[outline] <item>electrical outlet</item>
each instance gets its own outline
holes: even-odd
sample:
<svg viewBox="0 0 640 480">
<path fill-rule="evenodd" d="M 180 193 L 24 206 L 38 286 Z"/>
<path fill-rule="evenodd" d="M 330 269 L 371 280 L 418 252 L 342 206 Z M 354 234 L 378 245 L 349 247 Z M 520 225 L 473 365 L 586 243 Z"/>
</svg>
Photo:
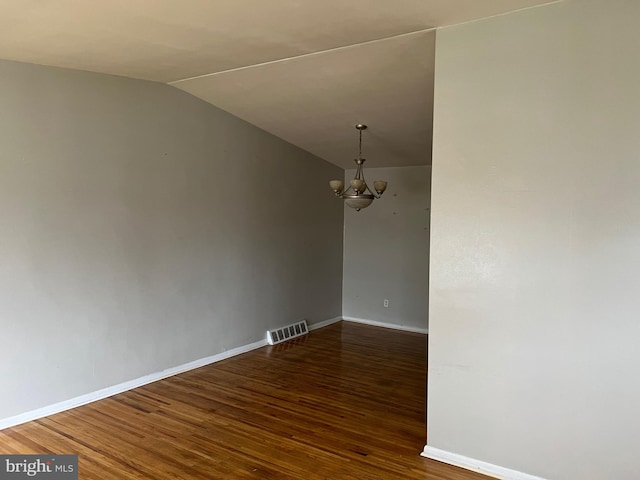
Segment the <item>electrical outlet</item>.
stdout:
<svg viewBox="0 0 640 480">
<path fill-rule="evenodd" d="M 388 299 L 384 299 L 383 302 L 383 306 L 386 308 L 390 307 L 389 306 L 389 301 Z"/>
</svg>

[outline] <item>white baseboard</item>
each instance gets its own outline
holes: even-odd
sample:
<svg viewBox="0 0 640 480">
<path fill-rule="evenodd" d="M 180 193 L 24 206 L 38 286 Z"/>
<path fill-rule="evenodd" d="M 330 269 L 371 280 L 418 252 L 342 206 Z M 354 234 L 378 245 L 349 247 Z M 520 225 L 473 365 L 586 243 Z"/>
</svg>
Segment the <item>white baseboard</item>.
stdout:
<svg viewBox="0 0 640 480">
<path fill-rule="evenodd" d="M 308 327 L 310 331 L 325 327 L 332 324 L 342 321 L 342 317 L 334 317 L 334 318 L 309 325 Z"/>
<path fill-rule="evenodd" d="M 428 329 L 424 329 L 416 327 L 406 326 L 399 325 L 395 324 L 364 319 L 351 317 L 342 317 L 344 321 L 359 323 L 375 326 L 405 331 L 424 334 L 428 334 Z"/>
<path fill-rule="evenodd" d="M 211 364 L 267 345 L 266 338 L 257 342 L 242 346 L 214 355 L 187 363 L 96 391 L 17 415 L 5 418 L 0 418 L 0 430 L 28 422 L 87 404 L 172 376 Z M 415 329 L 365 320 L 339 317 L 335 317 L 330 319 L 309 325 L 309 330 L 315 330 L 344 320 L 409 331 L 418 331 L 426 334 L 426 330 Z"/>
<path fill-rule="evenodd" d="M 503 480 L 546 480 L 541 477 L 531 475 L 496 465 L 471 458 L 426 445 L 425 446 L 421 456 L 459 467 L 465 469 Z"/>
<path fill-rule="evenodd" d="M 103 399 L 150 383 L 223 360 L 267 345 L 266 339 L 210 356 L 190 362 L 158 372 L 83 395 L 51 405 L 0 420 L 0 430 L 38 419 Z"/>
</svg>

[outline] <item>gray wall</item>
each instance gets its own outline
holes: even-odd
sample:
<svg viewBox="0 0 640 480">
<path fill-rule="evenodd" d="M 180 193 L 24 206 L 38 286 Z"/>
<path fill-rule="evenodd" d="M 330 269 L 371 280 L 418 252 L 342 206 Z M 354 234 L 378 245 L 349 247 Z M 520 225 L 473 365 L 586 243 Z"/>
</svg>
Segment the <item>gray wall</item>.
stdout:
<svg viewBox="0 0 640 480">
<path fill-rule="evenodd" d="M 389 186 L 382 199 L 374 201 L 372 205 L 359 212 L 345 206 L 344 270 L 343 285 L 343 316 L 426 330 L 428 323 L 429 211 L 431 166 L 384 168 L 365 169 L 366 180 L 372 184 L 375 179 L 388 180 Z M 348 170 L 345 177 L 346 183 L 353 178 L 355 170 Z M 389 299 L 389 308 L 383 308 L 383 299 Z"/>
<path fill-rule="evenodd" d="M 553 480 L 634 480 L 640 477 L 637 442 L 640 425 L 640 350 L 636 347 L 640 336 L 640 79 L 639 30 L 640 2 L 627 0 L 572 0 L 442 30 L 437 34 L 435 119 L 432 200 L 428 445 Z"/>
<path fill-rule="evenodd" d="M 329 179 L 342 176 L 343 171 L 183 92 L 161 84 L 83 72 L 0 61 L 0 338 L 0 419 L 31 410 L 262 339 L 267 328 L 306 318 L 312 323 L 341 315 L 341 294 L 343 210 L 326 185 Z M 304 178 L 305 191 L 294 188 Z"/>
</svg>

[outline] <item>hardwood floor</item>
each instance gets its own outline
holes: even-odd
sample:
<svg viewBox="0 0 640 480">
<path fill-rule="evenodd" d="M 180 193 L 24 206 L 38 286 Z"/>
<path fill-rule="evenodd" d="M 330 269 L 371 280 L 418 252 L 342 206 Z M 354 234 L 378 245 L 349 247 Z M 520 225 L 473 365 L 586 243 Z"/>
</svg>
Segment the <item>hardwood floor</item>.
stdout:
<svg viewBox="0 0 640 480">
<path fill-rule="evenodd" d="M 78 453 L 80 479 L 108 480 L 113 479 L 335 479 L 354 480 L 385 479 L 472 480 L 489 478 L 420 457 L 425 438 L 426 340 L 422 335 L 344 322 L 311 332 L 307 337 L 272 347 L 266 347 L 50 417 L 0 431 L 0 453 Z"/>
</svg>

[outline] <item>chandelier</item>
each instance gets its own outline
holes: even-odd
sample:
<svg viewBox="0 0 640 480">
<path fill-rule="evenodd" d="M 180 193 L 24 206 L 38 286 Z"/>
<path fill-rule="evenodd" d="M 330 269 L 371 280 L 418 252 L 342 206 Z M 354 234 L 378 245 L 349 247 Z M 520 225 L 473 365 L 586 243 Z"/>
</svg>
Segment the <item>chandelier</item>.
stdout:
<svg viewBox="0 0 640 480">
<path fill-rule="evenodd" d="M 358 124 L 354 126 L 359 132 L 359 149 L 358 158 L 354 159 L 357 166 L 355 177 L 350 182 L 350 186 L 345 190 L 343 180 L 331 180 L 329 183 L 331 188 L 338 197 L 344 199 L 346 205 L 358 211 L 369 206 L 374 200 L 380 198 L 388 186 L 386 181 L 377 180 L 373 182 L 375 193 L 370 189 L 365 180 L 363 172 L 363 165 L 365 160 L 362 156 L 362 131 L 367 129 L 367 125 L 362 124 Z"/>
</svg>

